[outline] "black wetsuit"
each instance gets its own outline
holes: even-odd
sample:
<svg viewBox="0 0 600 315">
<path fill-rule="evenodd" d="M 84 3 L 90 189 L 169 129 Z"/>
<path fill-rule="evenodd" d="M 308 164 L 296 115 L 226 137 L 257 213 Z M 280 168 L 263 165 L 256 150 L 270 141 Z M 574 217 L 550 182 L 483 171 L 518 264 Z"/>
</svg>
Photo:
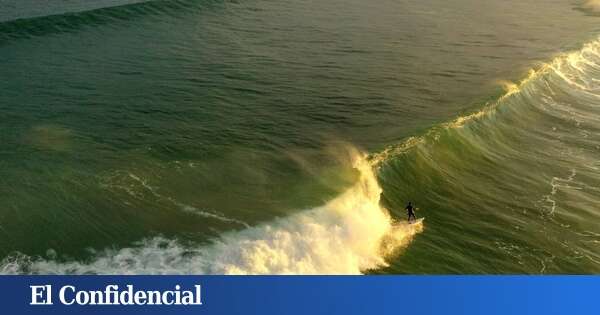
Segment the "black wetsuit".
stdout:
<svg viewBox="0 0 600 315">
<path fill-rule="evenodd" d="M 410 203 L 409 206 L 408 204 L 406 208 L 408 215 L 408 219 L 410 222 L 411 217 L 416 220 L 416 215 L 415 217 L 414 209 Z"/>
</svg>

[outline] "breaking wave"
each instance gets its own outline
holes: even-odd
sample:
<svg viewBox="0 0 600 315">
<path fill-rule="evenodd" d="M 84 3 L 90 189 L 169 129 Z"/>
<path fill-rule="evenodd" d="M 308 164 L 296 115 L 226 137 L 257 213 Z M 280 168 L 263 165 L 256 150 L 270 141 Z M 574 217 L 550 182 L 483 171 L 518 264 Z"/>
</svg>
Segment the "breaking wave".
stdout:
<svg viewBox="0 0 600 315">
<path fill-rule="evenodd" d="M 12 255 L 1 263 L 0 272 L 7 274 L 207 274 L 356 274 L 387 265 L 386 258 L 408 244 L 415 234 L 423 230 L 422 222 L 411 224 L 403 222 L 395 223 L 386 209 L 379 205 L 381 190 L 371 166 L 363 156 L 356 156 L 354 166 L 360 174 L 358 182 L 344 193 L 322 206 L 265 224 L 225 234 L 207 246 L 186 245 L 178 241 L 159 237 L 144 240 L 132 247 L 115 250 L 110 248 L 97 253 L 87 262 L 74 261 L 62 262 L 52 259 L 35 258 L 23 255 Z"/>
</svg>

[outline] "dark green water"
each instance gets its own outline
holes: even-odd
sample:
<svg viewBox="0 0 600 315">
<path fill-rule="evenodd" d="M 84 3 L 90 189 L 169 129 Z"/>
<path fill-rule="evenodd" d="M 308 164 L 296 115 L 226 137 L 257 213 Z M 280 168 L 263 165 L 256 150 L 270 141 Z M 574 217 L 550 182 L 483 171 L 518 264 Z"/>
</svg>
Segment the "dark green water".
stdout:
<svg viewBox="0 0 600 315">
<path fill-rule="evenodd" d="M 600 273 L 600 21 L 594 1 L 460 1 L 200 1 L 18 1 L 0 0 L 0 270 L 4 273 L 538 273 Z M 422 224 L 407 225 L 403 208 L 411 199 L 426 219 Z"/>
</svg>

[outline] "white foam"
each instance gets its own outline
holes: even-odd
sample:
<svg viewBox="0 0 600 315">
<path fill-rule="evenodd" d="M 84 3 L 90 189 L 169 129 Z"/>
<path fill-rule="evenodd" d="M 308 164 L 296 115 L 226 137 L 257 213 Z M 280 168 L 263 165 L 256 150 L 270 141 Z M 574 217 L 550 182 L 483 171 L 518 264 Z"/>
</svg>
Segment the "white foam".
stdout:
<svg viewBox="0 0 600 315">
<path fill-rule="evenodd" d="M 187 246 L 177 241 L 163 238 L 155 238 L 144 240 L 132 247 L 114 250 L 108 249 L 96 254 L 89 262 L 58 262 L 52 259 L 33 259 L 25 256 L 15 256 L 0 263 L 0 273 L 82 274 L 90 273 L 99 274 L 358 274 L 370 269 L 386 266 L 385 258 L 409 243 L 413 236 L 424 228 L 421 224 L 394 223 L 388 212 L 378 204 L 381 190 L 369 163 L 362 156 L 356 159 L 355 166 L 360 172 L 360 178 L 356 184 L 338 197 L 320 207 L 312 209 L 262 225 L 223 235 L 208 246 Z"/>
</svg>

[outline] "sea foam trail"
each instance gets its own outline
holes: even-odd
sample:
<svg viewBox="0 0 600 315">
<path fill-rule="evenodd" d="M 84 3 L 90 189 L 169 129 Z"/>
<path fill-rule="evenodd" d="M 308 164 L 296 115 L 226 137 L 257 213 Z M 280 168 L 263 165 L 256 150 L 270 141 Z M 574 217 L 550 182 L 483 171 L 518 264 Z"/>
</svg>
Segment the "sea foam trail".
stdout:
<svg viewBox="0 0 600 315">
<path fill-rule="evenodd" d="M 132 247 L 115 250 L 108 249 L 98 253 L 88 262 L 59 262 L 55 260 L 35 259 L 25 256 L 13 256 L 1 263 L 1 273 L 66 274 L 275 274 L 356 274 L 386 265 L 386 257 L 409 243 L 413 236 L 423 230 L 423 224 L 394 223 L 387 210 L 379 205 L 381 190 L 371 166 L 363 157 L 357 157 L 353 166 L 361 173 L 358 182 L 344 193 L 322 206 L 241 231 L 226 233 L 210 245 L 196 247 L 186 246 L 177 241 L 160 238 L 147 239 Z"/>
</svg>

